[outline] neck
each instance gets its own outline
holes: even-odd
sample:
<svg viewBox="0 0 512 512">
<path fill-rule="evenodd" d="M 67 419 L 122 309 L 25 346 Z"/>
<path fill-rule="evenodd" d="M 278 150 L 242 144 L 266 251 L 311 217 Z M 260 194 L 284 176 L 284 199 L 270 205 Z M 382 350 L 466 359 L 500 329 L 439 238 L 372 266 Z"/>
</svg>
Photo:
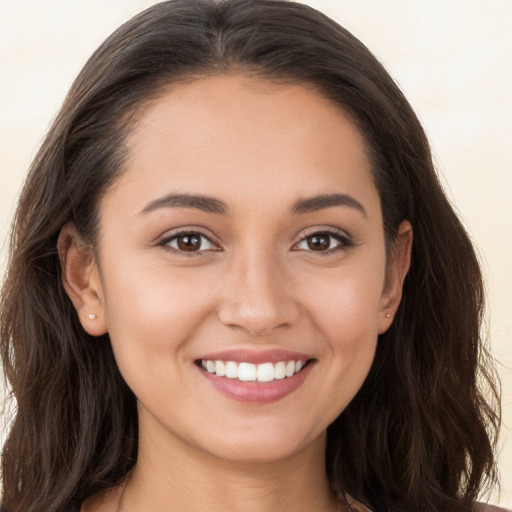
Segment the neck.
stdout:
<svg viewBox="0 0 512 512">
<path fill-rule="evenodd" d="M 325 469 L 325 433 L 320 436 L 307 446 L 292 455 L 277 460 L 257 461 L 233 461 L 206 454 L 178 439 L 170 437 L 163 444 L 161 436 L 146 434 L 141 430 L 139 442 L 139 454 L 137 463 L 128 482 L 123 498 L 122 512 L 136 512 L 142 510 L 151 510 L 155 512 L 174 510 L 186 510 L 190 512 L 213 512 L 229 510 L 240 512 L 256 512 L 272 510 L 289 511 L 310 510 L 331 512 L 337 510 L 337 501 L 329 487 Z"/>
</svg>

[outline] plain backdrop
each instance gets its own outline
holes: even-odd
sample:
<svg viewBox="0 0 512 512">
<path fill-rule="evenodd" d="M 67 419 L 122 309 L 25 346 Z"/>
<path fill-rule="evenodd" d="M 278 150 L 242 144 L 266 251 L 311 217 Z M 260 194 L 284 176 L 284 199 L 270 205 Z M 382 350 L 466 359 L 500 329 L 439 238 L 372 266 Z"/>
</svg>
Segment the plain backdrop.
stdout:
<svg viewBox="0 0 512 512">
<path fill-rule="evenodd" d="M 430 138 L 439 172 L 449 195 L 478 247 L 487 282 L 491 350 L 498 360 L 504 395 L 504 424 L 501 441 L 500 469 L 502 476 L 502 491 L 491 498 L 496 503 L 512 506 L 512 344 L 512 135 L 512 0 L 319 0 L 304 2 L 327 13 L 365 42 L 392 74 L 417 112 Z M 6 239 L 16 200 L 28 166 L 75 76 L 90 55 L 109 33 L 134 14 L 156 2 L 144 0 L 0 0 L 0 269 L 5 269 Z"/>
</svg>

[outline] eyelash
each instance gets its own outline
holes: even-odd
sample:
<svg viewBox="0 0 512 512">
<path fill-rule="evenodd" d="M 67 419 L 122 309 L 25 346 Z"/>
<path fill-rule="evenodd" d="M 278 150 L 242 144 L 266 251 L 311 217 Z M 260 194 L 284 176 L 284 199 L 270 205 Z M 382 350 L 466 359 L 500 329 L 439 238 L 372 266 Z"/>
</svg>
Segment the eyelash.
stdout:
<svg viewBox="0 0 512 512">
<path fill-rule="evenodd" d="M 345 251 L 356 245 L 353 241 L 348 235 L 341 231 L 333 228 L 326 228 L 324 229 L 316 230 L 309 233 L 302 237 L 300 241 L 293 246 L 295 247 L 304 242 L 309 238 L 316 236 L 324 236 L 326 235 L 335 239 L 339 244 L 339 245 L 333 248 L 330 248 L 324 251 L 315 251 L 311 250 L 307 252 L 317 253 L 320 256 L 328 256 L 338 252 Z M 294 250 L 300 250 L 299 248 Z"/>
<path fill-rule="evenodd" d="M 188 257 L 201 256 L 210 251 L 217 252 L 223 251 L 219 245 L 208 236 L 196 230 L 183 230 L 176 232 L 160 241 L 156 244 L 173 253 Z M 306 252 L 316 253 L 321 256 L 328 256 L 334 253 L 347 250 L 356 245 L 349 236 L 342 232 L 333 228 L 326 228 L 324 229 L 316 230 L 303 236 L 293 247 L 292 250 L 297 251 L 303 250 L 297 248 L 300 244 L 307 241 L 307 239 L 316 236 L 328 236 L 334 238 L 339 244 L 335 247 L 322 251 L 306 250 Z M 177 241 L 181 237 L 186 236 L 192 237 L 195 236 L 201 238 L 217 248 L 211 249 L 202 249 L 195 251 L 187 251 L 169 246 L 173 241 Z"/>
<path fill-rule="evenodd" d="M 160 241 L 157 245 L 162 247 L 167 250 L 181 256 L 191 257 L 204 255 L 205 252 L 214 251 L 220 251 L 222 250 L 217 243 L 213 241 L 210 237 L 199 231 L 195 230 L 183 230 L 176 232 Z M 187 236 L 191 237 L 195 236 L 203 240 L 205 240 L 217 248 L 213 249 L 201 249 L 197 251 L 185 251 L 178 248 L 171 247 L 170 245 L 173 241 L 177 241 L 180 237 L 184 237 Z"/>
</svg>

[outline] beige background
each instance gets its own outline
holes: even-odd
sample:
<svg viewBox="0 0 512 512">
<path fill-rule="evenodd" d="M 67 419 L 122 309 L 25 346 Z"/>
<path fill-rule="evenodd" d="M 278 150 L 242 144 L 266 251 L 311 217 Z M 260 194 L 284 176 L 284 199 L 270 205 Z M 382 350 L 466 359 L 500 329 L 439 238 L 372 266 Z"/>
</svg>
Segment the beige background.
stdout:
<svg viewBox="0 0 512 512">
<path fill-rule="evenodd" d="M 512 150 L 512 0 L 319 0 L 305 2 L 326 12 L 361 38 L 380 59 L 396 79 L 420 116 L 431 140 L 438 167 L 449 194 L 479 248 L 487 280 L 491 347 L 499 361 L 504 393 L 504 423 L 500 461 L 502 492 L 491 500 L 512 507 L 512 347 L 509 340 L 512 334 Z M 89 55 L 113 29 L 132 15 L 155 2 L 146 0 L 0 0 L 0 241 L 0 265 L 5 266 L 5 240 L 14 205 L 26 170 L 42 138 L 74 78 Z"/>
</svg>

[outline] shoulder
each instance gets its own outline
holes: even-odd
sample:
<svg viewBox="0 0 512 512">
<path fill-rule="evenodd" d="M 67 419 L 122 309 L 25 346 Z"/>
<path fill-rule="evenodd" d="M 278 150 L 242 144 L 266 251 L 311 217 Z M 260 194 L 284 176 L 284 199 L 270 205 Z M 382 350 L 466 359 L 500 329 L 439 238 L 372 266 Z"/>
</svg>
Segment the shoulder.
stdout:
<svg viewBox="0 0 512 512">
<path fill-rule="evenodd" d="M 477 502 L 473 508 L 473 512 L 512 512 L 512 509 L 508 508 L 504 508 L 489 504 L 485 503 Z M 352 499 L 350 504 L 353 508 L 354 512 L 373 512 L 361 504 Z"/>
<path fill-rule="evenodd" d="M 494 505 L 483 503 L 476 503 L 474 507 L 474 512 L 512 512 L 512 509 L 499 507 Z"/>
</svg>

